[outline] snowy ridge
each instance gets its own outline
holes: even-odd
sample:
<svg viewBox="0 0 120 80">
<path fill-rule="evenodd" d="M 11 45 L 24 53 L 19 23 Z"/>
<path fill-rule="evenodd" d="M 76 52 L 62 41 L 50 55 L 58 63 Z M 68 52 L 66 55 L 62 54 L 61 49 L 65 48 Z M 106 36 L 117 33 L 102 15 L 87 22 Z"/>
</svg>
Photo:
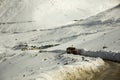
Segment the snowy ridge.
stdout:
<svg viewBox="0 0 120 80">
<path fill-rule="evenodd" d="M 96 26 L 103 25 L 110 25 L 119 24 L 120 22 L 120 17 L 119 13 L 120 15 L 119 9 L 120 11 L 120 4 L 119 4 L 113 8 L 107 10 L 96 15 L 97 16 L 92 16 L 88 18 L 83 21 L 80 21 L 80 24 L 86 26 L 93 26 L 98 25 Z M 116 13 L 117 13 L 117 14 L 116 15 Z"/>
<path fill-rule="evenodd" d="M 85 79 L 89 79 L 91 80 L 95 78 L 96 76 L 97 75 L 93 75 L 97 73 L 98 76 L 98 74 L 101 75 L 101 72 L 105 71 L 108 66 L 106 66 L 103 60 L 99 58 L 95 61 L 90 62 L 92 63 L 87 62 L 78 64 L 80 63 L 79 62 L 76 64 L 69 65 L 63 66 L 61 66 L 54 70 L 54 69 L 51 71 L 44 73 L 40 74 L 40 78 L 39 76 L 36 80 L 55 80 L 53 79 L 58 80 L 72 80 Z M 100 77 L 99 75 L 98 79 Z"/>
</svg>

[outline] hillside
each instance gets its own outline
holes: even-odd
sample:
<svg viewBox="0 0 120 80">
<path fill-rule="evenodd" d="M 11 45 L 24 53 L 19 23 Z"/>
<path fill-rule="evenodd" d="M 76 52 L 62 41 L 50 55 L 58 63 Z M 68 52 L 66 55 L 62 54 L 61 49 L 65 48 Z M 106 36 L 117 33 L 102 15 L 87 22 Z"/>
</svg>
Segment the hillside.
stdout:
<svg viewBox="0 0 120 80">
<path fill-rule="evenodd" d="M 120 4 L 119 4 L 113 8 L 107 10 L 107 11 L 99 13 L 98 15 L 90 17 L 85 20 L 80 22 L 81 25 L 92 26 L 98 25 L 96 26 L 101 25 L 106 25 L 107 24 L 111 26 L 111 25 L 114 26 L 114 24 L 118 24 L 119 26 L 120 18 L 120 14 L 119 16 L 120 12 L 119 9 L 120 11 Z"/>
<path fill-rule="evenodd" d="M 103 60 L 100 56 L 104 56 L 104 59 L 113 57 L 112 58 L 116 57 L 119 62 L 120 58 L 119 56 L 120 52 L 120 17 L 119 13 L 120 9 L 119 0 L 70 0 L 41 0 L 11 0 L 13 1 L 7 0 L 0 0 L 0 12 L 1 10 L 0 17 L 0 73 L 0 80 L 97 80 L 95 79 L 102 80 L 120 80 L 119 73 L 119 63 L 112 62 Z M 65 52 L 66 48 L 74 45 L 78 49 L 83 49 L 84 51 L 82 55 L 78 55 L 68 54 Z M 81 9 L 83 8 L 83 11 L 79 10 L 83 17 L 79 17 L 78 7 Z M 66 20 L 62 22 L 62 26 L 58 26 L 61 21 L 65 19 Z M 91 57 L 90 58 L 89 54 L 96 55 Z M 78 11 L 78 13 L 74 13 L 73 10 Z M 36 10 L 36 5 L 40 9 Z M 44 28 L 40 26 L 43 25 L 46 24 Z M 53 26 L 53 24 L 57 26 L 49 27 L 49 25 Z M 63 14 L 57 14 L 63 11 Z M 98 8 L 102 6 L 102 10 Z M 75 2 L 76 6 L 72 3 Z M 84 52 L 88 55 L 85 56 Z M 90 2 L 95 4 L 89 4 Z M 70 4 L 67 7 L 68 2 Z M 85 7 L 83 5 L 89 5 Z M 85 13 L 84 10 L 88 10 Z M 63 16 L 71 14 L 69 16 Z M 54 20 L 54 16 L 57 16 Z M 72 21 L 72 23 L 66 23 Z M 82 20 L 81 18 L 86 18 Z M 67 6 L 65 9 L 64 6 Z M 71 6 L 74 6 L 72 9 Z M 48 24 L 52 22 L 52 24 Z M 35 21 L 38 20 L 38 22 Z M 55 21 L 58 20 L 58 22 Z"/>
<path fill-rule="evenodd" d="M 39 0 L 40 1 L 36 0 L 11 0 L 13 1 L 5 0 L 1 0 L 0 11 L 1 12 L 0 15 L 0 32 L 19 32 L 23 32 L 32 30 L 37 29 L 41 29 L 57 27 L 62 25 L 74 23 L 73 19 L 74 20 L 84 19 L 92 15 L 94 15 L 107 9 L 111 8 L 116 5 L 118 4 L 119 0 L 84 0 L 70 0 L 72 1 L 66 0 L 45 0 L 47 1 Z M 92 4 L 89 4 L 90 3 Z"/>
</svg>

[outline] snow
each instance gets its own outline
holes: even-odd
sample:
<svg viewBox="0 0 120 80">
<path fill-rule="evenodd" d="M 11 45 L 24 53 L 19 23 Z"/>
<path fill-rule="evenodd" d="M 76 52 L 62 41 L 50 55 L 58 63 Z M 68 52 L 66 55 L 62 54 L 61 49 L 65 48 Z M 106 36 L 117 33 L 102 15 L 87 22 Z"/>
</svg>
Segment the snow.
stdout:
<svg viewBox="0 0 120 80">
<path fill-rule="evenodd" d="M 4 32 L 21 32 L 28 31 L 36 29 L 43 29 L 48 28 L 46 29 L 57 27 L 63 25 L 67 23 L 71 23 L 75 22 L 72 20 L 77 20 L 84 19 L 91 16 L 96 14 L 105 10 L 113 7 L 119 4 L 119 0 L 69 0 L 44 0 L 46 1 L 41 0 L 37 1 L 39 0 L 15 0 L 11 1 L 7 0 L 5 0 L 1 2 L 1 6 L 0 11 L 1 11 L 0 16 L 0 22 L 16 22 L 13 24 L 6 24 L 1 25 L 1 31 Z M 30 21 L 32 22 L 29 22 Z"/>
<path fill-rule="evenodd" d="M 50 53 L 22 53 L 16 56 L 15 56 L 8 60 L 2 62 L 0 66 L 1 77 L 0 78 L 2 80 L 20 80 L 20 79 L 25 80 L 29 80 L 29 78 L 35 80 L 33 79 L 40 80 L 43 78 L 47 80 L 50 80 L 51 77 L 51 80 L 55 79 L 58 80 L 67 79 L 66 76 L 69 72 L 72 75 L 76 76 L 75 78 L 79 77 L 76 75 L 77 73 L 85 75 L 86 73 L 80 71 L 76 73 L 77 69 L 83 69 L 82 71 L 92 72 L 87 76 L 91 76 L 91 78 L 93 78 L 92 75 L 93 75 L 95 71 L 95 73 L 100 72 L 98 71 L 106 68 L 104 64 L 105 64 L 103 60 L 98 58 L 97 59 L 93 58 L 84 58 L 89 61 L 82 61 L 81 58 L 83 56 L 69 55 L 66 54 L 59 56 L 59 52 L 58 54 L 48 52 Z M 64 73 L 64 77 L 62 77 L 63 75 L 60 73 Z M 80 78 L 84 78 L 84 76 L 80 76 Z M 73 71 L 72 73 L 70 72 Z M 71 78 L 72 79 L 75 77 Z M 85 67 L 87 68 L 84 68 Z M 102 69 L 101 68 L 102 66 Z M 82 73 L 79 73 L 80 72 Z M 60 78 L 57 78 L 58 77 Z"/>
<path fill-rule="evenodd" d="M 1 10 L 0 17 L 0 80 L 81 80 L 95 80 L 96 78 L 100 79 L 104 72 L 108 69 L 109 65 L 101 58 L 95 56 L 91 57 L 80 55 L 66 54 L 65 49 L 68 47 L 73 46 L 79 49 L 83 49 L 84 51 L 92 54 L 93 51 L 96 54 L 102 52 L 101 54 L 113 52 L 115 55 L 116 53 L 120 54 L 120 25 L 120 5 L 119 7 L 120 1 L 118 0 L 70 0 L 72 1 L 66 0 L 38 0 L 12 0 L 14 1 L 6 0 L 0 0 L 0 12 Z M 23 45 L 27 45 L 27 48 L 32 47 L 36 47 L 32 49 L 28 49 Z M 46 46 L 51 46 L 47 48 Z M 45 47 L 45 49 L 41 48 Z"/>
</svg>

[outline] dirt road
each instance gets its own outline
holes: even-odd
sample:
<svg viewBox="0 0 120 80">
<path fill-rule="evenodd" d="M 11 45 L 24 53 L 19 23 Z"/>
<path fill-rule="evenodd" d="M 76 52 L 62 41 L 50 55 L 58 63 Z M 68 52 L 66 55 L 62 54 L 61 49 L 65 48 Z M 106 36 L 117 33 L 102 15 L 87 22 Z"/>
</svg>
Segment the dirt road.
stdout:
<svg viewBox="0 0 120 80">
<path fill-rule="evenodd" d="M 109 67 L 105 73 L 100 77 L 102 78 L 98 80 L 120 80 L 120 63 L 119 63 L 108 61 L 105 62 L 108 63 Z"/>
</svg>

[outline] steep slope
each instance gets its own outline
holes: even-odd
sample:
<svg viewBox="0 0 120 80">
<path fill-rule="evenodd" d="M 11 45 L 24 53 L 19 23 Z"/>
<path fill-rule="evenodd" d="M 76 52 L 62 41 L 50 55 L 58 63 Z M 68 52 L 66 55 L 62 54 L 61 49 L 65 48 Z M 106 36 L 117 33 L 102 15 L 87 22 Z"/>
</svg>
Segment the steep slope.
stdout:
<svg viewBox="0 0 120 80">
<path fill-rule="evenodd" d="M 102 12 L 94 16 L 88 18 L 82 21 L 79 21 L 74 24 L 70 25 L 67 25 L 60 28 L 55 28 L 57 29 L 53 32 L 56 34 L 57 34 L 56 32 L 58 31 L 60 37 L 63 36 L 67 35 L 68 36 L 63 38 L 62 37 L 61 42 L 63 41 L 65 44 L 62 45 L 62 47 L 56 47 L 60 49 L 64 47 L 65 49 L 66 47 L 64 46 L 69 46 L 73 45 L 79 48 L 85 48 L 89 50 L 93 50 L 97 51 L 98 50 L 115 51 L 120 51 L 119 48 L 120 48 L 119 46 L 119 42 L 120 36 L 119 38 L 120 26 L 119 28 L 120 24 L 120 17 L 119 13 L 120 9 L 120 5 L 119 5 L 115 6 L 115 7 L 108 10 L 104 12 Z M 105 46 L 107 46 L 107 48 L 105 49 L 102 48 Z M 119 14 L 116 14 L 117 13 Z M 60 35 L 61 34 L 63 35 Z"/>
<path fill-rule="evenodd" d="M 119 25 L 120 21 L 120 14 L 119 16 L 120 12 L 120 4 L 119 4 L 113 8 L 107 10 L 107 11 L 99 13 L 98 15 L 90 17 L 85 20 L 80 22 L 81 25 L 89 26 L 93 26 L 98 25 L 96 26 L 101 25 L 106 25 L 106 24 L 110 25 L 110 26 L 118 23 Z"/>
<path fill-rule="evenodd" d="M 72 45 L 80 49 L 82 48 L 91 52 L 94 51 L 96 55 L 99 50 L 106 51 L 113 51 L 113 53 L 119 52 L 120 50 L 120 35 L 119 37 L 120 31 L 120 27 L 119 20 L 120 16 L 115 14 L 119 12 L 119 6 L 106 11 L 86 19 L 84 21 L 80 22 L 79 21 L 73 24 L 69 25 L 62 26 L 58 28 L 49 29 L 45 29 L 33 28 L 34 26 L 33 27 L 29 22 L 28 24 L 20 22 L 21 27 L 16 24 L 12 28 L 12 29 L 14 33 L 0 33 L 0 80 L 71 80 L 87 80 L 85 79 L 92 80 L 97 80 L 95 79 L 101 80 L 105 78 L 104 80 L 108 79 L 109 75 L 115 77 L 112 75 L 106 74 L 106 69 L 108 68 L 109 70 L 107 73 L 112 72 L 114 75 L 114 73 L 119 74 L 118 69 L 119 71 L 119 66 L 113 67 L 114 66 L 110 66 L 116 70 L 110 70 L 111 68 L 100 58 L 87 57 L 78 55 L 67 54 L 63 51 L 69 46 L 73 46 Z M 35 46 L 39 47 L 47 45 L 48 47 L 49 45 L 60 44 L 58 45 L 50 48 L 42 49 L 24 50 L 18 49 L 14 49 L 15 46 L 21 47 L 21 43 L 26 45 L 27 44 L 29 49 L 30 46 L 37 47 Z M 6 26 L 4 29 L 0 26 L 2 31 L 7 31 L 11 30 L 11 27 Z M 102 23 L 98 24 L 100 23 L 95 24 L 96 22 L 94 21 L 102 21 L 103 19 L 104 24 Z M 19 21 L 19 17 L 16 17 L 10 20 L 18 19 Z M 90 23 L 94 23 L 94 25 L 87 25 Z M 21 31 L 24 30 L 23 32 L 17 33 L 17 31 Z M 119 75 L 115 75 L 118 77 L 115 79 L 119 79 Z M 24 20 L 29 20 L 28 18 L 24 18 Z M 109 21 L 110 19 L 110 23 L 108 22 L 104 22 L 108 20 Z M 104 75 L 105 73 L 108 77 L 105 77 Z M 112 23 L 111 18 L 114 18 Z M 40 54 L 39 50 L 41 51 L 44 50 Z M 31 27 L 30 30 L 26 28 Z M 23 25 L 27 25 L 25 26 L 23 28 Z M 117 55 L 118 59 L 120 58 Z M 4 23 L 1 24 L 4 25 Z M 23 0 L 18 0 L 21 1 Z M 94 0 L 89 0 L 92 1 Z M 21 19 L 22 21 L 22 16 Z M 27 21 L 30 22 L 32 21 Z M 15 27 L 17 26 L 18 28 Z"/>
<path fill-rule="evenodd" d="M 0 15 L 0 20 L 1 24 L 0 27 L 0 31 L 5 32 L 20 32 L 27 31 L 35 29 L 48 28 L 57 27 L 58 25 L 62 25 L 68 23 L 66 22 L 70 22 L 70 24 L 72 20 L 86 18 L 92 15 L 96 14 L 112 7 L 118 4 L 119 0 L 69 0 L 44 0 L 46 1 L 41 0 L 37 1 L 39 0 L 11 0 L 13 1 L 5 0 L 3 1 L 1 0 Z M 93 4 L 90 4 L 91 3 Z"/>
<path fill-rule="evenodd" d="M 95 16 L 88 18 L 83 21 L 77 22 L 73 24 L 59 27 L 60 28 L 47 29 L 39 30 L 36 29 L 32 31 L 28 32 L 21 33 L 17 34 L 16 33 L 7 35 L 0 36 L 1 38 L 1 39 L 0 43 L 10 47 L 12 47 L 16 44 L 19 42 L 26 42 L 31 45 L 38 46 L 47 45 L 56 44 L 60 44 L 60 46 L 63 46 L 58 49 L 65 49 L 68 46 L 74 45 L 80 45 L 77 47 L 87 48 L 91 46 L 90 50 L 94 44 L 93 45 L 90 41 L 93 40 L 93 43 L 96 38 L 100 37 L 100 39 L 99 40 L 103 41 L 102 42 L 101 46 L 98 42 L 99 46 L 99 49 L 101 49 L 101 47 L 108 43 L 110 44 L 108 40 L 109 40 L 110 39 L 113 42 L 117 42 L 112 39 L 112 35 L 110 38 L 109 34 L 112 34 L 114 37 L 116 34 L 116 40 L 120 39 L 119 38 L 118 33 L 119 35 L 119 28 L 120 22 L 119 24 L 120 15 L 115 13 L 119 13 L 119 11 L 120 9 L 119 6 L 115 7 L 99 14 Z M 96 23 L 96 21 L 101 21 L 105 17 L 107 17 L 103 24 Z M 117 32 L 115 34 L 114 29 L 118 28 Z M 87 43 L 86 46 L 87 47 L 81 47 L 85 45 L 82 43 Z M 93 25 L 87 25 L 89 24 L 95 24 Z M 103 40 L 105 37 L 107 40 Z M 87 44 L 90 44 L 90 46 L 87 46 Z M 97 50 L 98 46 L 95 46 Z M 117 51 L 119 47 L 119 46 L 115 46 L 118 47 L 117 49 Z M 111 22 L 105 22 L 107 21 L 111 21 Z M 6 41 L 6 43 L 2 43 L 5 41 Z M 109 33 L 107 32 L 112 31 Z M 108 35 L 109 37 L 109 39 L 108 39 Z M 107 16 L 110 15 L 112 16 Z M 114 44 L 117 45 L 119 44 Z M 65 46 L 66 46 L 66 47 L 62 47 Z M 112 21 L 110 20 L 114 20 Z M 83 23 L 84 21 L 84 25 Z M 14 45 L 12 45 L 13 43 Z M 56 48 L 58 48 L 57 46 Z M 116 19 L 113 19 L 114 18 Z M 9 43 L 10 42 L 12 43 Z"/>
</svg>

